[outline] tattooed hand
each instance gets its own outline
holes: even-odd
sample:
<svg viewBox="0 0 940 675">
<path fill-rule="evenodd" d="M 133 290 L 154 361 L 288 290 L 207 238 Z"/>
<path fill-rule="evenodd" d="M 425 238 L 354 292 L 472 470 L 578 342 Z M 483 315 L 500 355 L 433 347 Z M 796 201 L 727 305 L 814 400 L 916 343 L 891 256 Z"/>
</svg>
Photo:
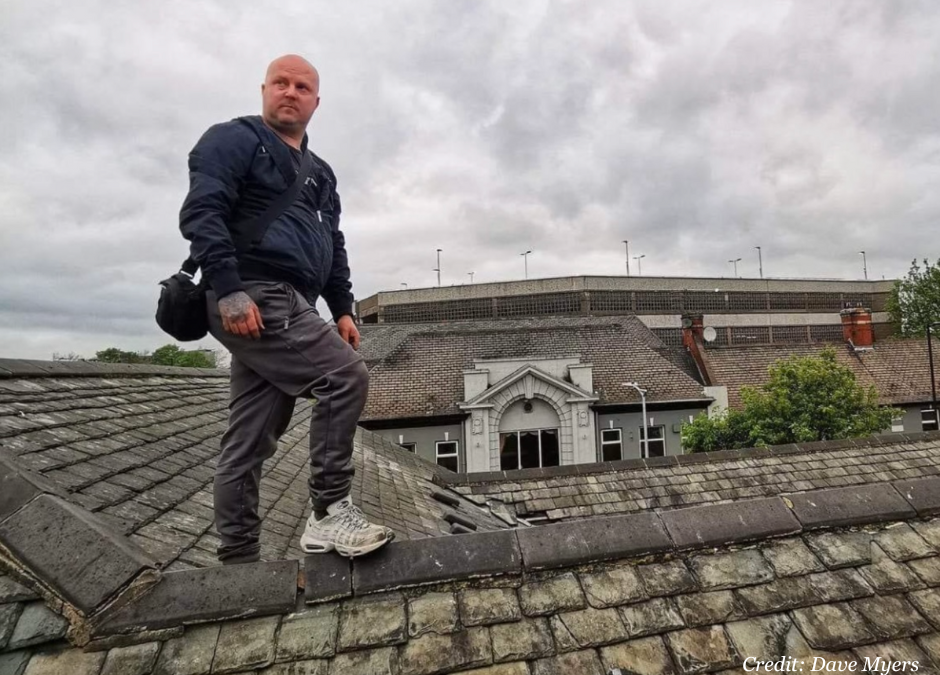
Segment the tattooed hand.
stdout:
<svg viewBox="0 0 940 675">
<path fill-rule="evenodd" d="M 258 307 L 244 291 L 238 291 L 219 299 L 218 304 L 224 330 L 235 335 L 248 336 L 254 339 L 259 339 L 264 326 Z"/>
<path fill-rule="evenodd" d="M 351 345 L 354 350 L 358 350 L 360 345 L 360 334 L 351 316 L 344 314 L 337 322 L 338 331 L 343 340 Z"/>
</svg>

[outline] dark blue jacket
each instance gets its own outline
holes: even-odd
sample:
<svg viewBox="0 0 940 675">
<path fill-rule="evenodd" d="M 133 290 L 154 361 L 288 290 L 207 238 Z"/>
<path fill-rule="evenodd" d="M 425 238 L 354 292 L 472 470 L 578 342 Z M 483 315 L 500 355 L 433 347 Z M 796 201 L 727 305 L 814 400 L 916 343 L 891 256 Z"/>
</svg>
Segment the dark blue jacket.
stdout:
<svg viewBox="0 0 940 675">
<path fill-rule="evenodd" d="M 189 155 L 190 188 L 180 212 L 180 230 L 190 244 L 190 254 L 219 298 L 243 288 L 243 280 L 270 280 L 290 283 L 314 306 L 319 295 L 325 299 L 335 320 L 352 312 L 353 299 L 344 236 L 339 227 L 341 207 L 334 173 L 326 162 L 313 154 L 314 167 L 300 196 L 267 230 L 262 240 L 249 250 L 236 256 L 230 225 L 249 220 L 264 211 L 270 202 L 287 189 L 296 176 L 289 147 L 255 115 L 215 125 L 202 136 Z M 308 153 L 305 134 L 301 150 Z"/>
</svg>

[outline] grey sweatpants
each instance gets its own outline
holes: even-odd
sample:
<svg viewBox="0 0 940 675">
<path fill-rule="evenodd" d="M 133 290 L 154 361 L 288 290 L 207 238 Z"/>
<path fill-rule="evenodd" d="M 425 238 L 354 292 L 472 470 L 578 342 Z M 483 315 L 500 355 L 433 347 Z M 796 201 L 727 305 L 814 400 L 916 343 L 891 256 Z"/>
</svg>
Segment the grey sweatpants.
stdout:
<svg viewBox="0 0 940 675">
<path fill-rule="evenodd" d="M 315 509 L 320 509 L 348 495 L 354 472 L 352 460 L 353 436 L 367 397 L 368 372 L 362 359 L 317 312 L 290 284 L 270 282 L 246 282 L 245 291 L 258 306 L 265 326 L 260 339 L 234 335 L 223 330 L 216 295 L 210 290 L 207 295 L 210 333 L 232 353 L 229 426 L 221 441 L 221 454 L 215 475 L 214 494 L 216 526 L 221 539 L 218 556 L 223 563 L 258 560 L 260 549 L 259 487 L 263 462 L 275 453 L 278 441 L 289 425 L 297 397 L 314 398 L 310 426 L 310 495 Z"/>
</svg>

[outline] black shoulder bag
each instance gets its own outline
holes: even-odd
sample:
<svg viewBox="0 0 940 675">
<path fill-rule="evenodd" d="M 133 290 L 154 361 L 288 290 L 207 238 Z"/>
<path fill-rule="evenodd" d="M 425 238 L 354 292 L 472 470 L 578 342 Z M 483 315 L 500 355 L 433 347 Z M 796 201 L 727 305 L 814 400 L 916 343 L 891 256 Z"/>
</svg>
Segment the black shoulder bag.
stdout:
<svg viewBox="0 0 940 675">
<path fill-rule="evenodd" d="M 161 290 L 156 313 L 156 321 L 161 329 L 178 341 L 184 342 L 202 339 L 208 332 L 208 323 L 206 297 L 207 282 L 204 276 L 197 285 L 192 281 L 199 265 L 189 256 L 183 263 L 179 272 L 160 282 Z M 298 197 L 313 167 L 312 155 L 309 151 L 305 151 L 298 173 L 290 188 L 279 195 L 264 212 L 249 221 L 238 224 L 230 228 L 237 253 L 245 252 L 262 240 L 267 229 Z"/>
</svg>

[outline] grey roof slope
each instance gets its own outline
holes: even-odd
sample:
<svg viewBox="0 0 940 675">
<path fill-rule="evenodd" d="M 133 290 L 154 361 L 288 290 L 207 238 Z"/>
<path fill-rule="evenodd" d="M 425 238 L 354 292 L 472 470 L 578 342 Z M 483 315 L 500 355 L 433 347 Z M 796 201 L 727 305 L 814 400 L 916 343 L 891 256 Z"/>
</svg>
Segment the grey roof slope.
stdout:
<svg viewBox="0 0 940 675">
<path fill-rule="evenodd" d="M 579 354 L 582 362 L 593 364 L 594 387 L 602 403 L 639 403 L 639 395 L 631 388 L 623 386 L 624 381 L 640 380 L 647 386 L 649 401 L 686 400 L 706 400 L 694 363 L 684 350 L 667 346 L 634 315 L 596 317 L 561 317 L 424 324 L 363 326 L 363 353 L 370 366 L 370 396 L 362 420 L 373 420 L 460 414 L 456 403 L 463 400 L 463 370 L 473 368 L 474 359 L 559 357 Z"/>
<path fill-rule="evenodd" d="M 218 564 L 214 553 L 219 540 L 213 530 L 212 482 L 221 436 L 226 426 L 228 398 L 228 371 L 208 372 L 195 377 L 190 369 L 168 370 L 141 366 L 110 369 L 102 364 L 70 364 L 70 370 L 54 378 L 35 368 L 55 368 L 56 364 L 6 362 L 4 368 L 11 376 L 0 378 L 0 453 L 52 481 L 68 495 L 68 499 L 98 514 L 172 570 Z M 447 535 L 452 525 L 443 518 L 454 509 L 430 497 L 437 488 L 430 482 L 436 466 L 361 428 L 355 440 L 353 498 L 371 518 L 393 528 L 400 539 Z M 297 544 L 309 511 L 307 482 L 309 405 L 299 400 L 290 428 L 282 438 L 276 454 L 265 465 L 260 498 L 263 518 L 262 554 L 265 559 L 303 558 Z M 507 526 L 487 511 L 453 495 L 464 507 L 456 509 L 482 531 Z"/>
<path fill-rule="evenodd" d="M 923 433 L 849 440 L 677 456 L 544 469 L 533 469 L 465 475 L 440 472 L 438 480 L 473 498 L 500 500 L 513 507 L 520 517 L 541 516 L 553 521 L 604 515 L 644 512 L 778 495 L 792 492 L 874 484 L 893 480 L 912 479 L 940 475 L 940 441 Z"/>
</svg>

